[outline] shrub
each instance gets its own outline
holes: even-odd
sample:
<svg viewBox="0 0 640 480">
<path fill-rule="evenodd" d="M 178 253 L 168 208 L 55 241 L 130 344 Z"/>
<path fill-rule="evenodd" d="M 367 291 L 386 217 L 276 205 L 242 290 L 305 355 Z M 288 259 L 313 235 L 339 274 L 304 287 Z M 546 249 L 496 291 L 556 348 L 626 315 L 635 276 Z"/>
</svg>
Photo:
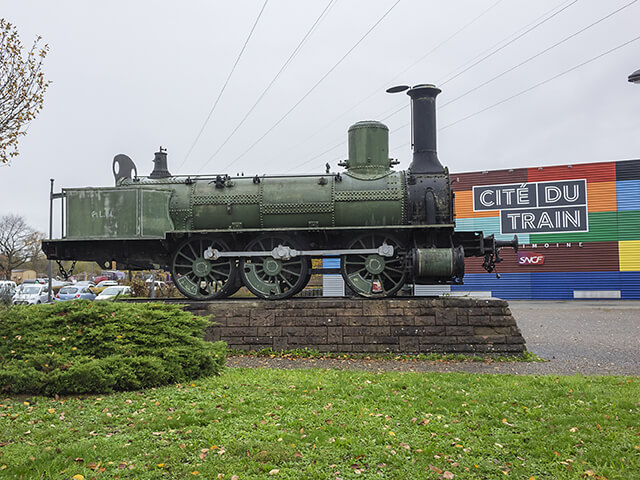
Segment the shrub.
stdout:
<svg viewBox="0 0 640 480">
<path fill-rule="evenodd" d="M 226 356 L 226 344 L 219 342 L 215 344 L 203 341 L 204 329 L 209 319 L 184 312 L 179 306 L 158 303 L 130 304 L 111 302 L 74 301 L 34 306 L 16 306 L 0 309 L 0 390 L 10 393 L 55 394 L 95 393 L 146 388 L 176 382 L 183 382 L 202 376 L 222 373 Z"/>
</svg>

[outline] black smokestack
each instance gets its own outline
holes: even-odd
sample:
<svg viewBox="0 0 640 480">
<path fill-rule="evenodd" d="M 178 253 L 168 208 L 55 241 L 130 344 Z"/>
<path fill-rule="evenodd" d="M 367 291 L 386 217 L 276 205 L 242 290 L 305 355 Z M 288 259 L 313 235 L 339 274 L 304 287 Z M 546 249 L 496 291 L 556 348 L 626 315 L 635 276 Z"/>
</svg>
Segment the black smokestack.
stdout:
<svg viewBox="0 0 640 480">
<path fill-rule="evenodd" d="M 409 89 L 407 93 L 412 98 L 412 128 L 413 160 L 409 167 L 409 171 L 414 174 L 423 173 L 444 173 L 444 168 L 437 157 L 436 136 L 436 127 L 435 98 L 442 90 L 430 84 L 421 84 Z"/>
<path fill-rule="evenodd" d="M 160 147 L 158 152 L 154 153 L 154 168 L 149 177 L 152 178 L 163 178 L 172 177 L 168 170 L 166 149 Z"/>
</svg>

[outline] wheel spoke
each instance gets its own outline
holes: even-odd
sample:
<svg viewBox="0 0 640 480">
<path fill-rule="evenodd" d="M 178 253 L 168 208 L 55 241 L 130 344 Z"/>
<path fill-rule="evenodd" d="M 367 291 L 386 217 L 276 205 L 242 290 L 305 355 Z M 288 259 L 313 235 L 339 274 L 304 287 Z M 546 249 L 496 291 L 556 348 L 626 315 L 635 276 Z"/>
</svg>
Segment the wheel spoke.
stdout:
<svg viewBox="0 0 640 480">
<path fill-rule="evenodd" d="M 290 282 L 289 281 L 285 276 L 281 273 L 276 276 L 279 278 L 283 281 L 291 288 L 293 288 L 294 285 Z"/>
<path fill-rule="evenodd" d="M 203 236 L 198 236 L 186 240 L 176 248 L 171 265 L 172 273 L 176 279 L 181 280 L 176 282 L 176 286 L 181 293 L 187 297 L 196 300 L 208 300 L 228 296 L 236 291 L 238 283 L 236 279 L 238 274 L 236 260 L 224 258 L 217 261 L 210 261 L 203 258 L 204 249 L 210 248 L 229 252 L 228 246 L 223 241 Z"/>
<path fill-rule="evenodd" d="M 384 234 L 364 234 L 350 242 L 348 247 L 354 249 L 361 248 L 374 249 L 383 244 L 392 245 L 395 254 L 393 258 L 385 257 L 375 254 L 348 254 L 341 257 L 342 262 L 341 271 L 346 284 L 357 294 L 365 297 L 376 298 L 384 298 L 395 294 L 404 283 L 406 274 L 404 261 L 403 245 L 392 236 Z M 378 289 L 378 283 L 382 291 L 373 291 Z"/>
<path fill-rule="evenodd" d="M 224 277 L 228 277 L 229 276 L 229 272 L 225 271 L 221 271 L 217 269 L 212 268 L 211 271 L 211 273 L 215 273 L 219 275 Z"/>
<path fill-rule="evenodd" d="M 188 260 L 188 261 L 193 262 L 194 259 L 195 261 L 195 258 L 191 258 L 181 251 L 179 251 L 178 254 L 179 255 L 183 257 Z"/>
</svg>

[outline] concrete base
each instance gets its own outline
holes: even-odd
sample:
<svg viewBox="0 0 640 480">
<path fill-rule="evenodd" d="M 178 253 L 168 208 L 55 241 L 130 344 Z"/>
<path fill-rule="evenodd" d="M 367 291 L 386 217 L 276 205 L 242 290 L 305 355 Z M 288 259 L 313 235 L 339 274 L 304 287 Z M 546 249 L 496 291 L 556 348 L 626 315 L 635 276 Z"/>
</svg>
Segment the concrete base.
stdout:
<svg viewBox="0 0 640 480">
<path fill-rule="evenodd" d="M 206 330 L 205 339 L 212 341 L 224 340 L 231 349 L 254 350 L 269 348 L 276 350 L 287 350 L 307 348 L 322 352 L 369 353 L 395 352 L 400 353 L 452 353 L 516 355 L 525 352 L 525 342 L 506 301 L 497 299 L 442 298 L 398 298 L 382 300 L 321 298 L 272 301 L 249 299 L 187 304 L 186 309 L 197 315 L 212 315 L 212 323 Z"/>
</svg>

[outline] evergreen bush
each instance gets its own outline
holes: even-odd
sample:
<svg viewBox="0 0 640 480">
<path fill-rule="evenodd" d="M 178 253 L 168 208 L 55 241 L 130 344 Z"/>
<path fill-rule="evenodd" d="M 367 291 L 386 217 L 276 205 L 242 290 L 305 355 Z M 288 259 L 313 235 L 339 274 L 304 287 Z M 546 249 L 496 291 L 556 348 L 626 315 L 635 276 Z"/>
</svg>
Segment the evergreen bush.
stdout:
<svg viewBox="0 0 640 480">
<path fill-rule="evenodd" d="M 0 391 L 7 393 L 54 394 L 97 393 L 147 388 L 221 373 L 225 365 L 226 346 L 223 342 L 213 343 L 203 341 L 204 329 L 208 323 L 208 318 L 194 316 L 182 310 L 180 306 L 155 303 L 92 302 L 84 301 L 57 302 L 50 305 L 0 307 Z"/>
</svg>

